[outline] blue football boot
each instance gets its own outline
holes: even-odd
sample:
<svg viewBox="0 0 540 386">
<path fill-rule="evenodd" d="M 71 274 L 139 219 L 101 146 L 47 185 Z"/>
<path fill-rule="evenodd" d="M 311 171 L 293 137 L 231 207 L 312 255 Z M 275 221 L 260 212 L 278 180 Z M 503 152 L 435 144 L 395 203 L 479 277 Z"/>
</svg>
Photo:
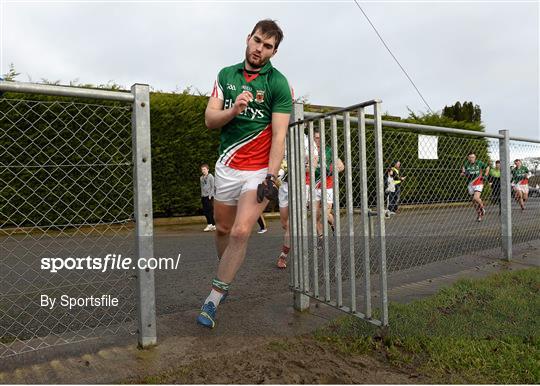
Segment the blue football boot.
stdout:
<svg viewBox="0 0 540 386">
<path fill-rule="evenodd" d="M 209 301 L 211 302 L 206 303 L 202 306 L 201 311 L 197 318 L 197 323 L 203 326 L 210 328 L 214 328 L 216 324 L 215 321 L 216 311 L 216 307 L 213 302 Z"/>
</svg>

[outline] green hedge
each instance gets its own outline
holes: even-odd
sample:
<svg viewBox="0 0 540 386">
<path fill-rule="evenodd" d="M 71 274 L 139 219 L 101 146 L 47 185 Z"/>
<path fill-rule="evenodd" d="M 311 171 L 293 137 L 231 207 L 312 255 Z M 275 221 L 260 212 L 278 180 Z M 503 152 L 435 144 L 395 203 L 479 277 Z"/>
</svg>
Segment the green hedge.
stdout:
<svg viewBox="0 0 540 386">
<path fill-rule="evenodd" d="M 205 163 L 209 164 L 212 173 L 218 156 L 219 130 L 210 130 L 206 128 L 204 121 L 204 112 L 207 102 L 207 97 L 193 96 L 187 93 L 177 94 L 153 93 L 151 97 L 152 157 L 153 181 L 153 198 L 154 212 L 156 216 L 190 215 L 200 213 L 200 164 Z"/>
</svg>

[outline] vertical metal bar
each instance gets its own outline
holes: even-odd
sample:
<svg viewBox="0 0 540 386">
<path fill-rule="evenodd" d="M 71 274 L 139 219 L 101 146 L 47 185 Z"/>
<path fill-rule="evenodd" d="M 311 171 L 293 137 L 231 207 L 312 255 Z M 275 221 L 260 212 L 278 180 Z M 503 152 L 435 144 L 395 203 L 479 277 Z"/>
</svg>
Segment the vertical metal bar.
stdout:
<svg viewBox="0 0 540 386">
<path fill-rule="evenodd" d="M 287 176 L 286 181 L 283 181 L 282 184 L 287 184 L 288 198 L 288 206 L 287 208 L 290 215 L 292 206 L 293 208 L 292 197 L 293 197 L 292 190 L 290 190 L 291 184 L 290 185 L 291 177 L 289 165 L 293 165 L 292 156 L 293 154 L 291 150 L 291 139 L 292 135 L 291 132 L 292 128 L 288 128 L 288 132 L 286 138 L 286 150 Z M 290 267 L 289 274 L 289 287 L 294 290 L 295 286 L 294 273 L 294 263 L 290 263 L 295 256 L 294 249 L 294 242 L 295 242 L 293 234 L 293 222 L 289 217 L 288 221 L 289 239 L 289 248 L 292 259 L 288 259 Z"/>
<path fill-rule="evenodd" d="M 322 217 L 323 231 L 322 238 L 323 236 L 324 260 L 324 269 L 325 291 L 325 299 L 327 302 L 331 300 L 330 275 L 329 250 L 328 239 L 328 223 L 327 212 L 321 204 L 322 211 L 321 216 Z M 326 182 L 326 162 L 327 164 L 326 155 L 325 123 L 324 117 L 323 119 L 319 119 L 320 145 L 319 156 L 320 160 L 321 186 L 321 197 L 323 192 L 326 198 L 327 185 Z"/>
<path fill-rule="evenodd" d="M 356 270 L 355 259 L 354 236 L 353 202 L 352 171 L 351 140 L 350 131 L 351 127 L 350 122 L 350 112 L 344 112 L 344 140 L 345 162 L 346 195 L 347 216 L 349 247 L 349 260 L 350 282 L 350 294 L 351 298 L 350 303 L 350 310 L 352 313 L 356 312 Z"/>
<path fill-rule="evenodd" d="M 304 265 L 303 267 L 304 255 L 302 221 L 302 217 L 306 215 L 305 202 L 305 170 L 302 174 L 302 169 L 304 169 L 304 159 L 301 150 L 304 146 L 304 141 L 303 128 L 298 124 L 293 127 L 293 142 L 294 164 L 289 166 L 289 170 L 294 169 L 294 187 L 289 186 L 289 195 L 294 195 L 295 204 L 293 210 L 292 216 L 290 215 L 294 220 L 296 225 L 295 244 L 296 242 L 294 268 L 295 266 L 295 276 L 298 281 L 298 290 L 294 291 L 294 306 L 295 310 L 302 311 L 309 309 L 310 302 L 309 297 L 299 291 L 304 291 Z M 295 103 L 291 117 L 291 122 L 297 121 L 303 119 L 303 103 Z"/>
<path fill-rule="evenodd" d="M 342 284 L 341 240 L 340 219 L 339 188 L 339 177 L 337 169 L 338 151 L 337 122 L 337 116 L 332 114 L 331 121 L 331 126 L 332 138 L 331 137 L 332 152 L 333 188 L 334 198 L 334 228 L 336 244 L 336 260 L 335 271 L 337 290 L 337 307 L 343 307 Z M 326 192 L 322 194 L 322 196 L 325 203 L 322 205 L 326 205 Z"/>
<path fill-rule="evenodd" d="M 318 237 L 315 201 L 315 169 L 317 165 L 315 158 L 314 137 L 314 122 L 310 121 L 308 124 L 308 138 L 309 164 L 310 186 L 310 197 L 311 219 L 312 244 L 313 262 L 313 290 L 315 298 L 319 298 L 318 262 L 317 235 Z"/>
<path fill-rule="evenodd" d="M 301 206 L 301 227 L 302 253 L 301 257 L 303 290 L 305 292 L 310 292 L 309 257 L 309 246 L 307 216 L 307 193 L 305 190 L 306 163 L 308 159 L 306 154 L 305 143 L 305 125 L 300 125 L 300 129 L 298 135 L 298 139 L 300 160 L 299 164 L 300 168 L 300 175 L 302 179 L 301 200 L 300 198 Z"/>
<path fill-rule="evenodd" d="M 510 167 L 511 163 L 510 156 L 510 147 L 509 130 L 499 130 L 499 134 L 504 135 L 504 139 L 499 139 L 499 148 L 501 167 L 500 192 L 501 206 L 501 217 L 500 215 L 501 224 L 502 248 L 504 259 L 508 261 L 512 260 L 512 223 L 511 200 L 511 186 Z"/>
<path fill-rule="evenodd" d="M 136 84 L 131 87 L 131 91 L 134 97 L 132 116 L 132 132 L 134 191 L 135 231 L 136 247 L 136 257 L 140 262 L 153 257 L 153 222 L 152 199 L 151 164 L 150 108 L 149 85 Z M 157 344 L 154 270 L 147 268 L 137 270 L 137 299 L 138 321 L 138 343 L 141 348 Z"/>
<path fill-rule="evenodd" d="M 364 247 L 364 312 L 367 318 L 371 318 L 371 293 L 370 270 L 370 225 L 369 212 L 367 174 L 367 162 L 366 139 L 365 114 L 364 108 L 360 108 L 358 112 L 358 131 L 359 153 L 360 182 L 361 204 L 362 239 Z"/>
<path fill-rule="evenodd" d="M 305 177 L 302 173 L 302 169 L 301 165 L 303 162 L 303 157 L 300 150 L 301 146 L 300 141 L 303 140 L 303 132 L 302 125 L 295 125 L 295 150 L 296 154 L 295 158 L 296 164 L 295 163 L 296 171 L 296 191 L 295 191 L 297 203 L 296 208 L 297 209 L 296 216 L 296 220 L 298 232 L 297 234 L 298 252 L 298 259 L 297 264 L 300 287 L 300 291 L 304 292 L 303 258 L 303 249 L 304 240 L 303 235 L 302 212 L 305 211 L 305 205 L 303 202 L 302 192 L 303 186 L 302 182 Z"/>
<path fill-rule="evenodd" d="M 297 155 L 295 149 L 295 145 L 296 141 L 295 136 L 296 125 L 289 127 L 289 134 L 288 132 L 290 146 L 288 156 L 288 189 L 289 193 L 288 197 L 289 201 L 289 217 L 290 243 L 290 247 L 292 252 L 291 273 L 293 284 L 293 291 L 295 292 L 299 290 L 298 259 L 299 254 L 298 249 L 298 227 L 296 219 L 297 213 L 296 178 L 297 178 L 296 163 L 296 159 Z"/>
<path fill-rule="evenodd" d="M 298 262 L 300 253 L 299 250 L 299 244 L 298 240 L 299 236 L 298 221 L 297 222 L 298 214 L 298 209 L 297 182 L 298 175 L 297 166 L 296 137 L 297 124 L 291 127 L 290 134 L 291 147 L 289 173 L 289 199 L 292 204 L 289 209 L 289 224 L 292 230 L 291 239 L 293 250 L 292 273 L 294 276 L 294 287 L 297 292 L 300 288 L 300 279 Z"/>
<path fill-rule="evenodd" d="M 378 233 L 380 250 L 380 285 L 381 307 L 381 321 L 383 326 L 388 326 L 388 320 L 387 287 L 386 264 L 385 222 L 384 213 L 384 180 L 383 147 L 382 128 L 381 103 L 379 100 L 374 106 L 374 122 L 376 166 L 376 180 L 377 212 Z"/>
</svg>

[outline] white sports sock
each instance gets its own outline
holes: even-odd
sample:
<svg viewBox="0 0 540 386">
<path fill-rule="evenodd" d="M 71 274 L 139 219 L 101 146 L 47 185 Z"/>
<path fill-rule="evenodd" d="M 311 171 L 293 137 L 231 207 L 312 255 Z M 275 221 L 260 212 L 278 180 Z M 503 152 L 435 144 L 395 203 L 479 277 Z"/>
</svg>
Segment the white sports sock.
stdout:
<svg viewBox="0 0 540 386">
<path fill-rule="evenodd" d="M 211 301 L 212 302 L 213 302 L 216 307 L 218 306 L 224 294 L 221 292 L 217 291 L 214 289 L 212 289 L 209 295 L 205 301 L 204 303 L 206 304 Z"/>
</svg>

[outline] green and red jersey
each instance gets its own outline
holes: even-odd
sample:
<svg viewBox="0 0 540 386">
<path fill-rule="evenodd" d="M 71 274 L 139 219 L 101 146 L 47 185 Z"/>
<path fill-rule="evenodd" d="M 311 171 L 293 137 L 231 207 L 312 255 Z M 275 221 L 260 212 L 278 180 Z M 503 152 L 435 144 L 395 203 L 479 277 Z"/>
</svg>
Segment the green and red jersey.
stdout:
<svg viewBox="0 0 540 386">
<path fill-rule="evenodd" d="M 467 160 L 465 160 L 463 166 L 468 182 L 474 181 L 475 180 L 482 175 L 483 177 L 485 174 L 485 170 L 487 169 L 487 165 L 481 161 L 477 160 L 473 163 L 471 163 Z"/>
<path fill-rule="evenodd" d="M 520 184 L 527 185 L 528 183 L 529 170 L 526 166 L 522 165 L 522 166 L 518 168 L 514 168 L 511 170 L 512 182 L 512 183 L 516 184 Z"/>
<path fill-rule="evenodd" d="M 245 91 L 252 92 L 253 98 L 244 111 L 222 127 L 220 140 L 219 157 L 218 161 L 234 169 L 241 170 L 259 170 L 268 167 L 272 136 L 272 113 L 283 113 L 290 114 L 292 110 L 292 92 L 288 82 L 284 75 L 272 66 L 270 61 L 258 72 L 254 73 L 246 72 L 244 62 L 222 69 L 219 73 L 213 89 L 212 96 L 224 101 L 224 109 L 232 108 L 238 95 Z"/>
<path fill-rule="evenodd" d="M 332 151 L 330 146 L 326 146 L 325 152 L 326 162 L 326 185 L 327 189 L 333 188 L 333 181 L 332 172 L 333 168 L 332 159 Z M 319 190 L 322 186 L 321 177 L 322 177 L 321 166 L 321 157 L 319 156 L 317 168 L 315 170 L 315 177 L 316 183 L 315 188 Z M 309 184 L 310 180 L 309 179 L 309 173 L 306 173 L 306 184 Z"/>
</svg>

